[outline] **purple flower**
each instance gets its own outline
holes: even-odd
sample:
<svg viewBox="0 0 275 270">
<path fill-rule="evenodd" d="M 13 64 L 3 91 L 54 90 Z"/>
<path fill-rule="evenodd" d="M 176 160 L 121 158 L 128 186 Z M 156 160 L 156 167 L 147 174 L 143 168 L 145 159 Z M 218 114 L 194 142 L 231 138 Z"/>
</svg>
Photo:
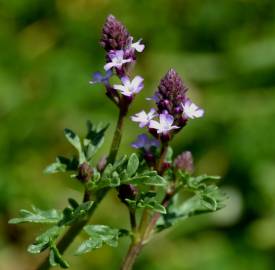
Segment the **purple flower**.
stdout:
<svg viewBox="0 0 275 270">
<path fill-rule="evenodd" d="M 124 59 L 124 51 L 122 50 L 118 50 L 116 51 L 111 51 L 108 55 L 110 59 L 110 62 L 104 65 L 104 68 L 106 71 L 114 67 L 119 68 L 120 68 L 124 65 L 122 64 L 128 63 L 134 61 L 131 59 Z"/>
<path fill-rule="evenodd" d="M 109 80 L 112 75 L 113 75 L 112 70 L 108 70 L 105 75 L 105 77 L 101 72 L 97 72 L 93 73 L 92 78 L 91 82 L 90 80 L 89 83 L 91 84 L 102 83 L 106 85 L 107 84 L 109 84 Z"/>
<path fill-rule="evenodd" d="M 154 139 L 150 139 L 147 134 L 140 134 L 137 138 L 135 142 L 132 143 L 132 147 L 138 149 L 143 148 L 147 151 L 149 151 L 151 147 L 158 147 L 160 145 L 159 141 L 153 138 Z"/>
<path fill-rule="evenodd" d="M 144 44 L 141 44 L 142 39 L 139 39 L 137 42 L 133 43 L 133 37 L 130 37 L 129 47 L 137 51 L 138 52 L 142 52 L 144 50 L 145 46 Z"/>
<path fill-rule="evenodd" d="M 113 88 L 120 91 L 124 96 L 131 96 L 141 91 L 144 85 L 143 84 L 143 78 L 139 76 L 136 76 L 131 82 L 130 80 L 127 76 L 123 76 L 121 79 L 121 80 L 123 84 L 121 85 L 114 85 Z"/>
<path fill-rule="evenodd" d="M 140 112 L 135 114 L 135 115 L 131 117 L 132 121 L 137 122 L 139 122 L 139 127 L 144 128 L 142 127 L 148 126 L 150 122 L 156 115 L 156 111 L 155 109 L 151 109 L 149 113 L 147 114 L 144 110 Z"/>
<path fill-rule="evenodd" d="M 149 124 L 149 128 L 156 129 L 158 134 L 166 134 L 171 130 L 179 128 L 178 126 L 173 125 L 174 119 L 174 117 L 167 112 L 165 112 L 159 115 L 159 122 L 155 121 L 156 120 L 151 120 Z"/>
<path fill-rule="evenodd" d="M 204 114 L 204 110 L 200 108 L 196 105 L 190 100 L 189 99 L 184 103 L 182 103 L 183 115 L 185 117 L 193 119 L 195 118 L 199 118 L 203 116 Z"/>
</svg>

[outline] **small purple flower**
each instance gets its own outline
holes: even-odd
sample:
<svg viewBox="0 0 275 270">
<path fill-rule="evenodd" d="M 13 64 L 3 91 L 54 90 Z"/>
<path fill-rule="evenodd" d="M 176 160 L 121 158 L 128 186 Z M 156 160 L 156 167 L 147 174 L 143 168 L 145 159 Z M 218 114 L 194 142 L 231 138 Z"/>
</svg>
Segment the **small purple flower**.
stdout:
<svg viewBox="0 0 275 270">
<path fill-rule="evenodd" d="M 137 42 L 133 43 L 133 37 L 130 37 L 130 42 L 129 47 L 137 51 L 138 52 L 143 52 L 143 51 L 145 47 L 145 45 L 143 44 L 141 44 L 142 39 L 139 39 Z"/>
<path fill-rule="evenodd" d="M 178 126 L 173 125 L 174 119 L 174 117 L 167 112 L 165 112 L 159 115 L 159 122 L 155 121 L 156 120 L 151 120 L 149 124 L 149 128 L 156 129 L 158 134 L 166 134 L 171 130 L 179 128 Z"/>
<path fill-rule="evenodd" d="M 122 64 L 128 63 L 134 61 L 131 59 L 124 59 L 124 51 L 123 50 L 119 50 L 115 51 L 111 51 L 108 55 L 111 61 L 103 66 L 106 71 L 109 70 L 114 67 L 119 68 L 120 68 L 124 65 Z"/>
<path fill-rule="evenodd" d="M 183 116 L 189 118 L 193 119 L 195 118 L 199 118 L 203 116 L 204 114 L 204 110 L 200 108 L 196 105 L 189 99 L 188 98 L 184 104 L 182 103 L 183 112 Z"/>
<path fill-rule="evenodd" d="M 139 127 L 144 128 L 142 127 L 148 126 L 150 122 L 156 115 L 156 111 L 155 109 L 151 109 L 149 113 L 147 114 L 144 110 L 140 112 L 135 114 L 135 115 L 131 117 L 132 121 L 137 122 L 139 122 Z"/>
<path fill-rule="evenodd" d="M 130 80 L 127 76 L 123 76 L 121 79 L 121 80 L 123 84 L 121 85 L 117 85 L 117 84 L 113 86 L 114 89 L 119 90 L 122 94 L 122 95 L 130 97 L 137 93 L 139 93 L 142 89 L 144 85 L 143 84 L 143 78 L 139 76 L 136 76 L 131 82 Z"/>
<path fill-rule="evenodd" d="M 147 134 L 140 134 L 137 138 L 135 142 L 132 143 L 132 147 L 138 149 L 143 148 L 147 151 L 149 151 L 151 147 L 158 147 L 160 145 L 159 141 L 153 138 L 154 139 L 150 139 Z"/>
<path fill-rule="evenodd" d="M 91 84 L 102 83 L 106 85 L 109 84 L 109 80 L 112 75 L 113 75 L 112 70 L 108 70 L 105 75 L 105 76 L 100 72 L 96 72 L 92 74 L 92 80 L 88 82 Z"/>
</svg>

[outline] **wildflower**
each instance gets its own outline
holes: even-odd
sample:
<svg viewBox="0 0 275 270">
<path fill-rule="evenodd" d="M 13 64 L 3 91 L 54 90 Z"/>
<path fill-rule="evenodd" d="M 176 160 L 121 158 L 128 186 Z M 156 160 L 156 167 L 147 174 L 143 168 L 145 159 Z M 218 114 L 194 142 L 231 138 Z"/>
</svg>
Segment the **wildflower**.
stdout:
<svg viewBox="0 0 275 270">
<path fill-rule="evenodd" d="M 114 85 L 113 88 L 120 91 L 124 96 L 132 96 L 137 93 L 139 93 L 142 89 L 144 85 L 143 84 L 143 78 L 139 76 L 136 76 L 131 82 L 130 80 L 127 76 L 123 76 L 121 79 L 121 80 L 123 84 L 121 85 Z"/>
<path fill-rule="evenodd" d="M 160 113 L 165 110 L 176 118 L 176 120 L 181 117 L 182 109 L 182 108 L 181 104 L 185 102 L 186 100 L 186 95 L 187 87 L 184 85 L 182 80 L 175 70 L 171 69 L 170 69 L 161 81 L 155 94 L 155 96 L 159 98 L 156 102 L 159 112 Z"/>
<path fill-rule="evenodd" d="M 149 151 L 151 147 L 158 147 L 160 145 L 159 141 L 153 138 L 154 139 L 150 139 L 147 134 L 139 134 L 135 142 L 132 143 L 132 147 L 135 148 L 139 149 L 142 148 L 147 151 Z"/>
<path fill-rule="evenodd" d="M 140 112 L 135 114 L 135 115 L 131 117 L 132 121 L 137 122 L 139 122 L 139 127 L 144 128 L 142 127 L 148 126 L 150 122 L 156 115 L 156 111 L 155 109 L 151 109 L 148 114 L 144 111 L 144 110 Z"/>
<path fill-rule="evenodd" d="M 106 71 L 114 67 L 119 68 L 120 68 L 124 65 L 122 64 L 128 63 L 134 61 L 131 59 L 124 59 L 124 52 L 123 50 L 120 50 L 116 51 L 111 51 L 108 55 L 111 61 L 104 65 L 104 68 Z"/>
<path fill-rule="evenodd" d="M 142 52 L 144 50 L 145 46 L 144 44 L 141 44 L 142 39 L 139 39 L 137 42 L 133 43 L 133 37 L 130 37 L 129 47 L 137 51 L 138 52 Z"/>
<path fill-rule="evenodd" d="M 174 161 L 174 166 L 178 169 L 182 170 L 189 173 L 193 173 L 194 169 L 192 153 L 190 151 L 186 151 L 181 154 L 177 156 L 177 157 Z"/>
<path fill-rule="evenodd" d="M 92 79 L 89 83 L 91 84 L 102 83 L 106 85 L 110 84 L 109 83 L 109 80 L 112 75 L 113 75 L 112 70 L 108 70 L 105 75 L 105 77 L 101 72 L 97 72 L 93 73 L 92 78 Z"/>
<path fill-rule="evenodd" d="M 108 52 L 112 50 L 120 50 L 125 49 L 129 41 L 130 36 L 125 26 L 112 15 L 109 15 L 107 18 L 102 31 L 102 37 L 100 42 L 104 49 Z"/>
<path fill-rule="evenodd" d="M 204 110 L 198 107 L 196 104 L 192 103 L 192 101 L 188 99 L 185 103 L 182 103 L 183 112 L 183 116 L 184 116 L 188 118 L 194 119 L 195 118 L 199 118 L 203 116 L 204 114 Z"/>
<path fill-rule="evenodd" d="M 179 128 L 178 126 L 173 125 L 174 119 L 174 117 L 167 112 L 165 112 L 159 115 L 159 122 L 155 121 L 156 120 L 151 120 L 149 124 L 149 128 L 156 129 L 158 134 L 166 134 L 171 130 Z"/>
</svg>

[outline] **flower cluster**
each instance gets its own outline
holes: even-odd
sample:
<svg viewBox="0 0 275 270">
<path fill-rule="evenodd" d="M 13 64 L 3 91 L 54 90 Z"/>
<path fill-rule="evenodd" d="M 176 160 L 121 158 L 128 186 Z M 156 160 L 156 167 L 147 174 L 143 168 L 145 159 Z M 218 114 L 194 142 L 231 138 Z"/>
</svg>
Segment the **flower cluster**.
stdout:
<svg viewBox="0 0 275 270">
<path fill-rule="evenodd" d="M 180 77 L 174 69 L 170 69 L 167 73 L 161 80 L 157 90 L 152 98 L 148 99 L 156 102 L 157 109 L 152 108 L 148 113 L 142 111 L 131 117 L 132 121 L 137 122 L 141 128 L 146 127 L 148 128 L 149 132 L 162 141 L 166 141 L 171 139 L 173 135 L 186 125 L 188 119 L 192 119 L 202 117 L 205 112 L 196 105 L 186 96 L 187 88 Z"/>
<path fill-rule="evenodd" d="M 106 52 L 106 63 L 104 66 L 105 74 L 96 71 L 92 76 L 91 84 L 100 83 L 104 84 L 107 96 L 121 109 L 122 107 L 126 111 L 134 96 L 142 90 L 143 86 L 143 77 L 137 76 L 131 80 L 129 76 L 130 67 L 136 62 L 136 53 L 144 50 L 145 46 L 141 43 L 141 39 L 135 42 L 133 37 L 129 33 L 125 26 L 112 15 L 108 15 L 102 31 L 102 37 L 100 43 Z M 121 84 L 110 85 L 110 79 L 114 74 L 121 80 Z"/>
</svg>

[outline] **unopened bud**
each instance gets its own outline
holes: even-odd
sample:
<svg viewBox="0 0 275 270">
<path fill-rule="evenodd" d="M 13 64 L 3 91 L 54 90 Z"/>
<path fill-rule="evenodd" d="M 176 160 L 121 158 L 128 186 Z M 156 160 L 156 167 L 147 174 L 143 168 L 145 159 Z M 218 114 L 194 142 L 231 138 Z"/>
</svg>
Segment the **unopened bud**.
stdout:
<svg viewBox="0 0 275 270">
<path fill-rule="evenodd" d="M 93 171 L 90 165 L 86 162 L 83 163 L 79 166 L 78 171 L 77 179 L 78 179 L 82 182 L 84 183 L 89 181 L 93 175 Z"/>
<path fill-rule="evenodd" d="M 176 168 L 189 173 L 193 173 L 194 169 L 192 153 L 190 151 L 186 151 L 184 152 L 178 156 L 177 157 L 174 161 L 174 165 Z"/>
<path fill-rule="evenodd" d="M 118 195 L 122 202 L 126 203 L 126 201 L 124 200 L 128 199 L 132 200 L 136 199 L 137 193 L 138 195 L 138 190 L 134 185 L 128 184 L 124 184 L 120 186 L 119 186 L 118 190 L 119 194 Z"/>
</svg>

